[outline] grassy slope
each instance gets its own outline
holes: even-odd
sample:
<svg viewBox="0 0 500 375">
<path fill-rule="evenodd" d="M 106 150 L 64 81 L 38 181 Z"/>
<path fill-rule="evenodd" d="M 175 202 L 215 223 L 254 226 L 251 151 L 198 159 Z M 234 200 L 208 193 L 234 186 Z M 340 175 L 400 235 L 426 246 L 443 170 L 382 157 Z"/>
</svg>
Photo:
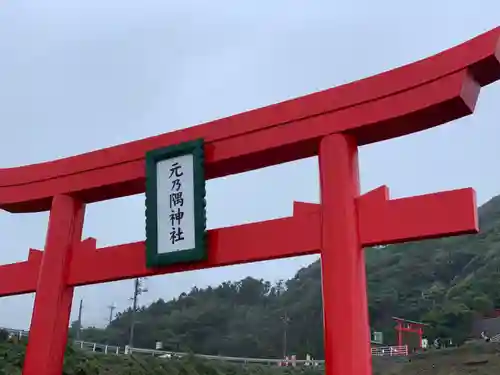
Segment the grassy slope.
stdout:
<svg viewBox="0 0 500 375">
<path fill-rule="evenodd" d="M 318 371 L 265 366 L 233 364 L 224 362 L 206 361 L 194 358 L 186 358 L 179 360 L 163 360 L 147 356 L 119 356 L 89 353 L 68 348 L 66 354 L 63 375 L 194 375 L 286 375 L 290 373 L 308 375 L 319 375 Z M 25 344 L 0 343 L 0 375 L 20 375 L 24 356 Z"/>
<path fill-rule="evenodd" d="M 322 371 L 300 368 L 280 368 L 267 366 L 232 364 L 223 362 L 205 361 L 194 358 L 168 361 L 150 357 L 120 356 L 86 353 L 68 348 L 65 359 L 64 375 L 197 375 L 316 375 L 322 375 Z M 499 373 L 500 365 L 500 344 L 470 344 L 457 349 L 447 349 L 436 351 L 432 351 L 411 357 L 409 361 L 392 358 L 374 358 L 374 375 L 467 375 L 471 374 L 480 375 L 495 375 Z M 0 375 L 20 375 L 25 348 L 23 344 L 5 344 L 0 344 Z"/>
<path fill-rule="evenodd" d="M 375 375 L 466 375 L 472 374 L 479 375 L 495 375 L 499 373 L 500 367 L 500 344 L 491 344 L 480 343 L 466 345 L 456 349 L 446 349 L 424 353 L 412 356 L 409 362 L 399 361 L 386 361 L 390 358 L 374 360 Z"/>
</svg>

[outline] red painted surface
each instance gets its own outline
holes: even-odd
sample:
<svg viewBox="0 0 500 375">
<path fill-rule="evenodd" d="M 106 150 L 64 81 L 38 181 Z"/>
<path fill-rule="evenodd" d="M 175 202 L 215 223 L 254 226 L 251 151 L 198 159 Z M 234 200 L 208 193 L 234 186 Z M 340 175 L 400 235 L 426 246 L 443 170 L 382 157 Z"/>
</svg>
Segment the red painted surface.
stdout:
<svg viewBox="0 0 500 375">
<path fill-rule="evenodd" d="M 357 198 L 359 236 L 364 247 L 386 244 L 391 244 L 415 240 L 429 239 L 440 237 L 445 233 L 449 235 L 456 235 L 476 233 L 479 229 L 474 189 L 469 188 L 411 197 L 389 200 L 389 191 L 386 186 L 382 186 Z M 294 207 L 294 216 L 319 213 L 319 204 L 295 202 Z M 415 220 L 421 216 L 426 216 L 426 220 Z"/>
<path fill-rule="evenodd" d="M 40 250 L 30 249 L 28 259 L 27 261 L 4 265 L 0 265 L 0 296 L 7 296 L 20 294 L 31 293 L 35 291 L 38 278 L 39 269 L 42 259 L 43 254 Z M 19 275 L 23 275 L 23 277 L 19 279 Z"/>
<path fill-rule="evenodd" d="M 404 346 L 403 339 L 403 332 L 416 333 L 419 338 L 419 348 L 422 348 L 422 340 L 424 331 L 423 330 L 427 324 L 421 322 L 417 322 L 400 318 L 393 318 L 397 324 L 395 328 L 398 334 L 398 346 Z"/>
<path fill-rule="evenodd" d="M 361 241 L 358 235 L 358 227 L 356 199 L 359 195 L 358 150 L 354 136 L 335 134 L 323 138 L 320 145 L 319 160 L 321 195 L 321 232 L 322 245 L 321 253 L 324 335 L 325 357 L 326 374 L 372 374 L 371 363 L 370 331 L 368 321 L 368 311 L 366 289 L 366 277 L 364 255 Z"/>
<path fill-rule="evenodd" d="M 365 79 L 299 98 L 201 125 L 53 162 L 0 170 L 0 207 L 13 212 L 25 212 L 49 210 L 51 197 L 63 193 L 74 193 L 87 203 L 144 192 L 145 173 L 143 163 L 145 151 L 197 138 L 204 138 L 207 143 L 206 152 L 208 178 L 213 178 L 316 155 L 322 136 L 346 131 L 356 138 L 358 145 L 384 140 L 430 128 L 472 113 L 481 87 L 500 79 L 500 26 L 461 45 L 426 59 Z"/>
<path fill-rule="evenodd" d="M 60 375 L 62 371 L 63 357 L 67 340 L 69 320 L 73 295 L 73 287 L 67 284 L 73 249 L 81 240 L 84 216 L 84 205 L 69 196 L 60 195 L 53 198 L 52 207 L 48 227 L 45 249 L 38 277 L 37 290 L 35 300 L 23 375 Z"/>
<path fill-rule="evenodd" d="M 474 192 L 471 188 L 389 201 L 387 188 L 383 187 L 359 197 L 357 146 L 409 134 L 436 126 L 472 113 L 481 87 L 500 79 L 500 27 L 468 42 L 422 61 L 346 85 L 191 128 L 52 162 L 0 170 L 0 208 L 16 213 L 52 210 L 44 254 L 33 250 L 27 262 L 0 266 L 0 296 L 37 291 L 24 375 L 60 375 L 73 287 L 94 283 L 315 253 L 322 254 L 325 338 L 325 349 L 328 374 L 371 375 L 363 246 L 478 232 Z M 206 141 L 207 178 L 214 178 L 320 154 L 321 204 L 295 203 L 293 217 L 209 231 L 209 255 L 207 261 L 190 265 L 177 265 L 154 270 L 145 269 L 144 242 L 97 249 L 94 238 L 80 242 L 84 204 L 145 192 L 144 156 L 146 151 L 201 137 Z"/>
<path fill-rule="evenodd" d="M 173 265 L 156 270 L 146 269 L 144 242 L 139 242 L 97 249 L 96 239 L 87 239 L 75 247 L 68 284 L 74 286 L 85 285 L 119 280 L 134 277 L 141 277 L 223 266 L 274 259 L 320 253 L 321 243 L 321 231 L 320 204 L 294 202 L 294 217 L 278 219 L 224 228 L 209 230 L 209 255 L 207 261 L 186 265 Z M 441 234 L 454 235 L 478 232 L 478 227 L 473 189 L 465 189 L 387 201 L 387 207 L 369 204 L 373 199 L 379 197 L 378 189 L 357 198 L 360 241 L 364 247 L 378 244 L 395 243 L 403 240 L 424 239 L 437 237 Z M 36 288 L 36 277 L 42 252 L 32 250 L 33 254 L 41 255 L 31 263 L 25 262 L 0 266 L 0 280 L 6 280 L 0 286 L 0 295 L 4 296 L 34 292 Z M 409 202 L 408 210 L 398 209 L 395 215 L 384 220 L 384 212 L 391 211 L 392 202 Z M 416 213 L 411 208 L 420 205 L 419 215 L 427 213 L 433 215 L 433 220 L 415 221 Z M 20 272 L 30 275 L 29 279 L 23 279 L 22 283 L 14 276 Z M 372 227 L 384 227 L 380 234 L 374 233 Z M 440 202 L 437 207 L 424 203 L 436 200 Z M 265 238 L 269 246 L 262 247 L 261 238 Z M 451 216 L 450 212 L 459 213 Z M 232 247 L 240 249 L 235 252 Z"/>
</svg>

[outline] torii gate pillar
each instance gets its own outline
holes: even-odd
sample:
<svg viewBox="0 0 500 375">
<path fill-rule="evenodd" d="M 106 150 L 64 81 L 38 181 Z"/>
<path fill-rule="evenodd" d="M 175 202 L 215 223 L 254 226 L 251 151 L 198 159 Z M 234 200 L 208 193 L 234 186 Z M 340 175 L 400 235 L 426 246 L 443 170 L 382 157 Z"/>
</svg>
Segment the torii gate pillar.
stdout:
<svg viewBox="0 0 500 375">
<path fill-rule="evenodd" d="M 335 134 L 324 137 L 320 144 L 319 157 L 321 195 L 321 250 L 324 333 L 326 374 L 371 374 L 370 332 L 368 318 L 365 265 L 363 249 L 358 233 L 358 222 L 356 208 L 356 199 L 359 195 L 358 150 L 356 140 L 345 134 Z M 342 345 L 338 345 L 338 340 L 342 340 Z"/>
<path fill-rule="evenodd" d="M 74 287 L 67 285 L 70 265 L 74 248 L 81 240 L 85 211 L 85 205 L 72 197 L 65 195 L 58 195 L 53 198 L 44 252 L 38 277 L 37 287 L 29 337 L 29 343 L 27 347 L 23 375 L 60 375 L 63 370 L 63 358 L 67 342 L 68 328 L 73 296 Z"/>
</svg>

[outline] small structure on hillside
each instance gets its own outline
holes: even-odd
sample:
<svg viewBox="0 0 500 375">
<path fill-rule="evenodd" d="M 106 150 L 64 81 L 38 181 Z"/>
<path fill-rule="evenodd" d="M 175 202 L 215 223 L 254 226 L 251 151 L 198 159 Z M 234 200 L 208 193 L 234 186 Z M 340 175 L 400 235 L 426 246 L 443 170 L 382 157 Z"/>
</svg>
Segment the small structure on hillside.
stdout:
<svg viewBox="0 0 500 375">
<path fill-rule="evenodd" d="M 422 344 L 424 331 L 424 327 L 428 327 L 428 324 L 421 322 L 413 321 L 396 317 L 392 319 L 396 321 L 396 325 L 395 329 L 397 333 L 398 341 L 398 346 L 408 345 L 408 351 L 411 352 L 422 348 Z"/>
<path fill-rule="evenodd" d="M 383 332 L 381 332 L 375 331 L 371 333 L 371 344 L 374 345 L 382 345 L 384 341 L 383 338 Z"/>
</svg>

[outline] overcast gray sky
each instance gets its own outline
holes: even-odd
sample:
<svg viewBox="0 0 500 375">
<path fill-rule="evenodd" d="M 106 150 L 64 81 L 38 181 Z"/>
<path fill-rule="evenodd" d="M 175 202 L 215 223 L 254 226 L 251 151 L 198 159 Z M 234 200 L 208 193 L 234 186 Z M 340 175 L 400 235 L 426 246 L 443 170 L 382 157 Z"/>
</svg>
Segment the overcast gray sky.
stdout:
<svg viewBox="0 0 500 375">
<path fill-rule="evenodd" d="M 296 0 L 209 1 L 125 0 L 8 0 L 0 8 L 0 166 L 8 167 L 56 159 L 194 125 L 352 81 L 417 60 L 453 46 L 500 24 L 500 2 L 496 0 L 467 1 L 463 0 L 423 0 L 411 2 L 391 0 L 300 1 Z M 500 84 L 483 90 L 475 115 L 445 126 L 412 136 L 364 147 L 361 152 L 361 177 L 364 191 L 385 184 L 389 184 L 393 196 L 398 197 L 471 186 L 477 189 L 480 204 L 500 193 L 499 148 Z M 293 200 L 318 201 L 319 188 L 316 158 L 208 182 L 208 221 L 211 228 L 291 215 Z M 300 258 L 157 277 L 148 280 L 149 291 L 140 302 L 147 303 L 159 298 L 168 299 L 195 286 L 202 287 L 249 276 L 274 280 L 291 277 L 299 268 L 310 263 L 315 257 Z M 84 235 L 96 237 L 100 246 L 130 242 L 144 239 L 144 201 L 142 195 L 91 205 L 87 211 Z M 48 214 L 12 215 L 0 211 L 0 264 L 26 260 L 29 247 L 43 247 Z M 75 319 L 80 297 L 84 299 L 84 325 L 104 325 L 108 314 L 106 306 L 114 301 L 120 311 L 129 305 L 134 282 L 128 281 L 78 288 L 75 295 L 73 315 Z M 33 295 L 0 298 L 0 326 L 27 328 L 31 317 Z"/>
</svg>

